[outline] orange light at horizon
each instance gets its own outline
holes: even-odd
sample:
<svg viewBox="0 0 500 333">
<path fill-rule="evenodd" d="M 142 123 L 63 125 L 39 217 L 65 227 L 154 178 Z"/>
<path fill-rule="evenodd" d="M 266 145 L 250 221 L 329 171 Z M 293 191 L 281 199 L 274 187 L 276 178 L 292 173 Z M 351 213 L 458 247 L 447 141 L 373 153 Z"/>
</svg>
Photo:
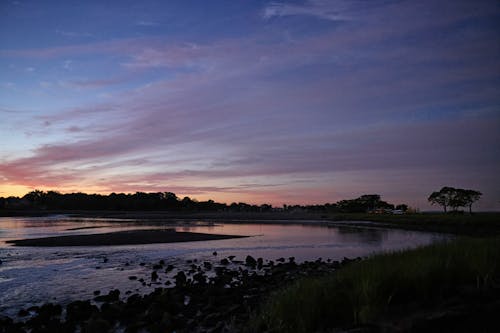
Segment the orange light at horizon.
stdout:
<svg viewBox="0 0 500 333">
<path fill-rule="evenodd" d="M 27 186 L 23 185 L 4 184 L 0 184 L 0 196 L 3 197 L 7 197 L 14 196 L 21 197 L 25 195 L 27 193 L 33 190 L 33 189 Z"/>
</svg>

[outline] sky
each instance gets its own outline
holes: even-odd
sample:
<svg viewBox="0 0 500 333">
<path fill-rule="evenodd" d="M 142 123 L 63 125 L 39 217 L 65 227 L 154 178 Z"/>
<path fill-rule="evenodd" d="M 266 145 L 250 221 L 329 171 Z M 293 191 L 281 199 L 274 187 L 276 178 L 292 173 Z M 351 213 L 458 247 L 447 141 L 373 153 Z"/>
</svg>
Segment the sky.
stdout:
<svg viewBox="0 0 500 333">
<path fill-rule="evenodd" d="M 326 203 L 377 192 L 389 203 L 406 203 L 421 210 L 438 209 L 427 204 L 428 194 L 445 186 L 476 189 L 483 193 L 477 209 L 500 211 L 500 2 L 493 0 L 400 0 L 210 1 L 5 1 L 0 2 L 0 196 L 22 195 L 34 189 L 95 193 L 172 192 L 201 200 L 211 199 L 221 202 L 270 203 L 274 205 Z"/>
</svg>

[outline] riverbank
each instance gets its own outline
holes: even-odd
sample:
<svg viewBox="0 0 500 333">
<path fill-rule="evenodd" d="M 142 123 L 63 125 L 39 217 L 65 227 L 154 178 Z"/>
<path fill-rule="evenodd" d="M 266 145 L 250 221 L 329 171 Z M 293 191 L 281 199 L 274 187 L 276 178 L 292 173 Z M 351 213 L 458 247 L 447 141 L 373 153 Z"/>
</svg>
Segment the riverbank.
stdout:
<svg viewBox="0 0 500 333">
<path fill-rule="evenodd" d="M 171 229 L 128 230 L 116 232 L 79 235 L 56 236 L 52 237 L 35 238 L 5 241 L 16 246 L 30 246 L 45 247 L 68 246 L 100 246 L 145 244 L 166 243 L 204 241 L 248 237 L 239 235 L 228 235 L 210 234 L 190 232 L 178 232 L 173 228 Z"/>
<path fill-rule="evenodd" d="M 117 219 L 117 223 L 121 220 L 141 220 L 147 222 L 181 221 L 185 222 L 202 220 L 207 222 L 242 223 L 300 224 L 308 223 L 356 226 L 366 227 L 365 222 L 374 222 L 373 226 L 378 227 L 445 233 L 468 236 L 485 236 L 500 235 L 500 212 L 482 212 L 470 214 L 465 213 L 461 214 L 426 213 L 404 214 L 399 215 L 388 214 L 343 213 L 309 212 L 302 211 L 294 212 L 186 212 L 164 211 L 80 211 L 76 210 L 66 211 L 38 211 L 0 210 L 0 216 L 20 217 L 24 216 L 37 217 L 45 217 L 55 215 L 67 215 L 72 217 Z"/>
<path fill-rule="evenodd" d="M 233 256 L 219 257 L 214 253 L 217 263 L 189 260 L 189 269 L 179 269 L 162 261 L 151 263 L 151 273 L 149 279 L 128 276 L 139 284 L 158 286 L 154 292 L 144 295 L 134 294 L 130 291 L 114 290 L 102 295 L 99 290 L 94 291 L 95 298 L 91 300 L 79 300 L 65 305 L 53 304 L 21 309 L 16 320 L 0 317 L 0 332 L 116 332 L 266 332 L 439 332 L 449 331 L 458 332 L 497 332 L 500 328 L 496 318 L 500 306 L 500 238 L 460 239 L 410 250 L 378 255 L 365 259 L 345 259 L 341 262 L 316 260 L 297 264 L 293 257 L 267 261 L 249 256 L 243 262 L 235 261 Z"/>
<path fill-rule="evenodd" d="M 49 303 L 43 305 L 20 309 L 17 318 L 0 317 L 0 332 L 118 332 L 236 332 L 247 326 L 250 316 L 270 294 L 300 277 L 325 275 L 352 262 L 347 259 L 341 262 L 319 260 L 312 262 L 296 263 L 294 258 L 279 258 L 275 261 L 265 261 L 261 258 L 246 257 L 245 261 L 235 261 L 233 256 L 221 257 L 214 253 L 217 263 L 205 261 L 189 260 L 190 268 L 182 270 L 161 260 L 155 263 L 149 263 L 151 269 L 150 278 L 128 276 L 138 284 L 159 286 L 153 292 L 145 295 L 135 294 L 129 290 L 125 291 L 116 289 L 104 294 L 96 290 L 92 299 L 74 301 L 65 305 Z"/>
<path fill-rule="evenodd" d="M 500 238 L 482 239 L 460 239 L 446 243 L 436 244 L 413 250 L 377 255 L 320 278 L 304 278 L 271 296 L 250 322 L 246 332 L 335 332 L 339 331 L 372 332 L 499 332 L 500 326 L 497 316 L 500 311 Z"/>
<path fill-rule="evenodd" d="M 327 215 L 323 213 L 308 212 L 304 211 L 290 212 L 282 212 L 278 211 L 268 212 L 240 212 L 218 211 L 155 211 L 122 211 L 100 210 L 90 211 L 92 210 L 0 210 L 0 217 L 45 217 L 55 215 L 66 215 L 74 217 L 91 218 L 126 219 L 137 220 L 137 219 L 154 221 L 161 220 L 172 220 L 176 219 L 183 220 L 197 220 L 218 221 L 241 220 L 247 221 L 258 220 L 300 220 L 315 219 L 313 220 L 327 219 Z"/>
<path fill-rule="evenodd" d="M 500 235 L 500 213 L 496 212 L 491 212 L 487 213 L 481 212 L 482 213 L 465 214 L 458 214 L 428 213 L 406 214 L 397 215 L 391 214 L 365 214 L 359 213 L 329 215 L 328 219 L 332 220 L 336 225 L 365 225 L 359 221 L 362 221 L 381 223 L 383 227 L 390 228 L 446 233 L 467 236 L 487 237 L 491 236 Z"/>
</svg>

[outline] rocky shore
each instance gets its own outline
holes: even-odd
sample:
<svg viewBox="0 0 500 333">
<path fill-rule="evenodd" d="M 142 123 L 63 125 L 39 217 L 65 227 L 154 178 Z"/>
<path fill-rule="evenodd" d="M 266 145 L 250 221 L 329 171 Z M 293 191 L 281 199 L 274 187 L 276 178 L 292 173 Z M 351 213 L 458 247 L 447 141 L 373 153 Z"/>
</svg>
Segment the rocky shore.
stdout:
<svg viewBox="0 0 500 333">
<path fill-rule="evenodd" d="M 297 264 L 293 258 L 280 258 L 275 261 L 265 261 L 261 258 L 246 257 L 246 261 L 237 261 L 231 256 L 219 259 L 214 251 L 214 261 L 206 261 L 188 260 L 189 269 L 180 270 L 171 265 L 166 265 L 163 260 L 151 264 L 151 275 L 146 278 L 129 275 L 129 280 L 134 280 L 143 285 L 159 285 L 152 293 L 144 295 L 116 289 L 102 295 L 97 289 L 93 300 L 78 300 L 64 306 L 51 303 L 19 310 L 18 318 L 0 317 L 0 332 L 117 332 L 233 332 L 243 330 L 251 315 L 267 295 L 300 277 L 325 275 L 352 261 L 346 258 L 342 262 L 319 259 L 315 261 Z"/>
</svg>

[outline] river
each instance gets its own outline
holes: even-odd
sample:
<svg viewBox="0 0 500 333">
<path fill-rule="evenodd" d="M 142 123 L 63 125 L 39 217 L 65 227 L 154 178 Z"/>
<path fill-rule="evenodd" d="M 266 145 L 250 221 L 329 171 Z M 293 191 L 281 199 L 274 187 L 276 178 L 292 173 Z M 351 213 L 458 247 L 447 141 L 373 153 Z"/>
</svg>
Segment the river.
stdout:
<svg viewBox="0 0 500 333">
<path fill-rule="evenodd" d="M 99 290 L 102 294 L 116 288 L 125 291 L 145 293 L 161 286 L 175 274 L 178 269 L 185 269 L 194 261 L 209 261 L 217 265 L 222 258 L 233 255 L 235 261 L 242 260 L 248 255 L 266 260 L 294 257 L 297 262 L 321 259 L 340 260 L 345 257 L 361 257 L 380 252 L 410 248 L 448 239 L 448 236 L 434 233 L 367 227 L 349 227 L 329 226 L 319 221 L 282 221 L 275 223 L 267 221 L 241 222 L 236 223 L 196 221 L 158 221 L 82 218 L 59 215 L 46 217 L 0 217 L 0 314 L 15 316 L 19 309 L 50 302 L 66 303 L 73 300 L 93 298 L 93 291 Z M 167 228 L 167 227 L 182 231 L 251 236 L 244 238 L 180 243 L 86 247 L 16 247 L 6 243 L 7 240 L 64 235 L 74 235 L 138 229 Z M 160 260 L 175 266 L 175 270 L 161 276 L 158 282 L 144 286 L 139 281 L 128 279 L 131 275 L 149 280 L 152 268 Z"/>
</svg>

